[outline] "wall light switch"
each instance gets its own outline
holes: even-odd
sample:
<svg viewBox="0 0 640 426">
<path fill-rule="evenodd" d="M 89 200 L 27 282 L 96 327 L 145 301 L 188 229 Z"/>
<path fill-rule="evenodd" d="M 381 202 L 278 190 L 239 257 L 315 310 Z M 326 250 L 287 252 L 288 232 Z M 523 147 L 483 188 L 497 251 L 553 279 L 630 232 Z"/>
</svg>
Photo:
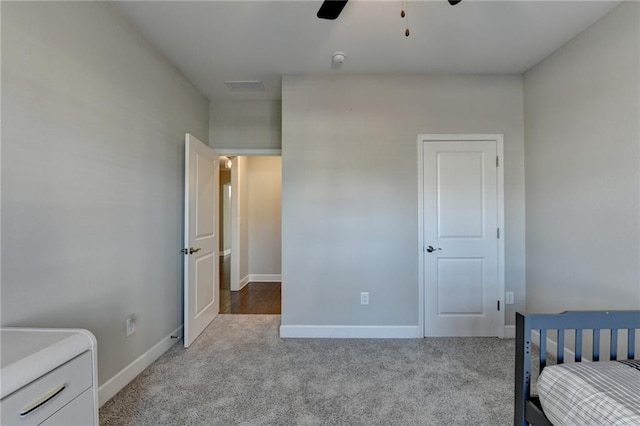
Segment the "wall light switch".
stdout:
<svg viewBox="0 0 640 426">
<path fill-rule="evenodd" d="M 127 337 L 131 335 L 135 332 L 135 325 L 131 319 L 127 319 L 126 322 L 126 335 Z"/>
<path fill-rule="evenodd" d="M 369 303 L 369 293 L 367 292 L 361 292 L 360 297 L 361 295 L 361 297 L 360 301 L 361 305 L 368 305 Z"/>
<path fill-rule="evenodd" d="M 505 304 L 510 305 L 514 304 L 514 292 L 510 291 L 511 292 L 506 292 Z"/>
<path fill-rule="evenodd" d="M 135 333 L 135 325 L 136 319 L 137 319 L 135 314 L 131 314 L 126 320 L 126 337 L 128 337 Z"/>
</svg>

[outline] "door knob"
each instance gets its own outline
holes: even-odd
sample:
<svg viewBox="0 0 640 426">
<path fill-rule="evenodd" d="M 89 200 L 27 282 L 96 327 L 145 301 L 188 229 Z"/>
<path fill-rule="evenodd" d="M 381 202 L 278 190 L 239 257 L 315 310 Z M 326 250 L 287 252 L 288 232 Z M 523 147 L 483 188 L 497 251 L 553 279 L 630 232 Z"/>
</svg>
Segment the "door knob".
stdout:
<svg viewBox="0 0 640 426">
<path fill-rule="evenodd" d="M 197 252 L 201 250 L 201 248 L 197 248 L 189 247 L 191 248 L 186 248 L 179 250 L 184 254 L 192 254 Z"/>
<path fill-rule="evenodd" d="M 431 253 L 438 250 L 442 250 L 442 248 L 435 248 L 432 246 L 428 246 L 426 249 L 427 252 Z"/>
</svg>

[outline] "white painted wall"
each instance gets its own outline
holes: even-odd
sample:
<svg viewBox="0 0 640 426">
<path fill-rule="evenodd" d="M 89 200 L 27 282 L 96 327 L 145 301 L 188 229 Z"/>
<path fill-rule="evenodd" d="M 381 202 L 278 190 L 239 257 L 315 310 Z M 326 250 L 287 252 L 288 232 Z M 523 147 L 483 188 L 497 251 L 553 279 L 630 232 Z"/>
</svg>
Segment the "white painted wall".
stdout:
<svg viewBox="0 0 640 426">
<path fill-rule="evenodd" d="M 1 323 L 5 326 L 83 327 L 92 331 L 98 339 L 99 383 L 106 381 L 181 325 L 182 238 L 184 155 L 184 136 L 187 131 L 206 141 L 208 137 L 208 100 L 124 21 L 107 2 L 2 2 L 2 254 Z M 137 313 L 136 334 L 125 338 L 125 317 Z"/>
<path fill-rule="evenodd" d="M 556 312 L 572 309 L 640 309 L 640 203 L 639 199 L 640 177 L 639 151 L 640 129 L 640 3 L 627 1 L 589 28 L 524 75 L 525 98 L 527 242 L 527 311 Z"/>
<path fill-rule="evenodd" d="M 524 305 L 524 222 L 523 93 L 521 76 L 285 76 L 283 80 L 282 176 L 283 276 L 283 325 L 329 325 L 414 326 L 418 324 L 418 203 L 417 135 L 427 133 L 503 133 L 505 137 L 506 267 L 506 290 L 515 291 L 517 304 L 506 311 L 506 323 L 513 323 L 513 308 L 522 309 Z M 358 300 L 360 291 L 370 291 L 370 306 L 361 306 Z"/>
<path fill-rule="evenodd" d="M 279 276 L 281 272 L 281 177 L 282 163 L 280 157 L 262 156 L 248 157 L 248 177 L 249 241 L 249 274 L 254 275 L 272 275 Z"/>
<path fill-rule="evenodd" d="M 281 145 L 281 101 L 212 101 L 210 105 L 210 136 L 209 145 L 216 148 L 255 149 L 279 149 Z"/>
</svg>

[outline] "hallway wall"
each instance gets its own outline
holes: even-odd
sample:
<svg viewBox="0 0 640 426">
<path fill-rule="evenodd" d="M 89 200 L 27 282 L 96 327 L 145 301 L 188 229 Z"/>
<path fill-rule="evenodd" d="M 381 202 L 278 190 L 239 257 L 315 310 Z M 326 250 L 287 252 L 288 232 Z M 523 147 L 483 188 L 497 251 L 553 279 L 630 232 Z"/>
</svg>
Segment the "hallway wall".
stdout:
<svg viewBox="0 0 640 426">
<path fill-rule="evenodd" d="M 281 157 L 248 156 L 248 186 L 249 198 L 248 202 L 249 216 L 249 274 L 264 276 L 260 279 L 280 279 L 281 271 L 281 176 L 282 166 Z"/>
</svg>

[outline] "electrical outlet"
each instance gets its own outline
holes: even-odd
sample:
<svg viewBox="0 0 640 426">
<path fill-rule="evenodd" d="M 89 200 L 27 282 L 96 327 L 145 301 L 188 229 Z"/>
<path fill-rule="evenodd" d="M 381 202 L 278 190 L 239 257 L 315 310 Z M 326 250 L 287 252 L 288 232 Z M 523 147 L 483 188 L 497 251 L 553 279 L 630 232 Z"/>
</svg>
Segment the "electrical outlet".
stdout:
<svg viewBox="0 0 640 426">
<path fill-rule="evenodd" d="M 514 304 L 514 292 L 510 291 L 511 292 L 506 292 L 506 298 L 505 302 L 507 305 L 511 305 Z"/>
<path fill-rule="evenodd" d="M 368 305 L 369 303 L 369 293 L 367 292 L 361 292 L 360 297 L 360 301 L 361 305 Z"/>
<path fill-rule="evenodd" d="M 135 333 L 135 326 L 136 316 L 133 314 L 126 319 L 126 337 L 128 337 Z"/>
</svg>

